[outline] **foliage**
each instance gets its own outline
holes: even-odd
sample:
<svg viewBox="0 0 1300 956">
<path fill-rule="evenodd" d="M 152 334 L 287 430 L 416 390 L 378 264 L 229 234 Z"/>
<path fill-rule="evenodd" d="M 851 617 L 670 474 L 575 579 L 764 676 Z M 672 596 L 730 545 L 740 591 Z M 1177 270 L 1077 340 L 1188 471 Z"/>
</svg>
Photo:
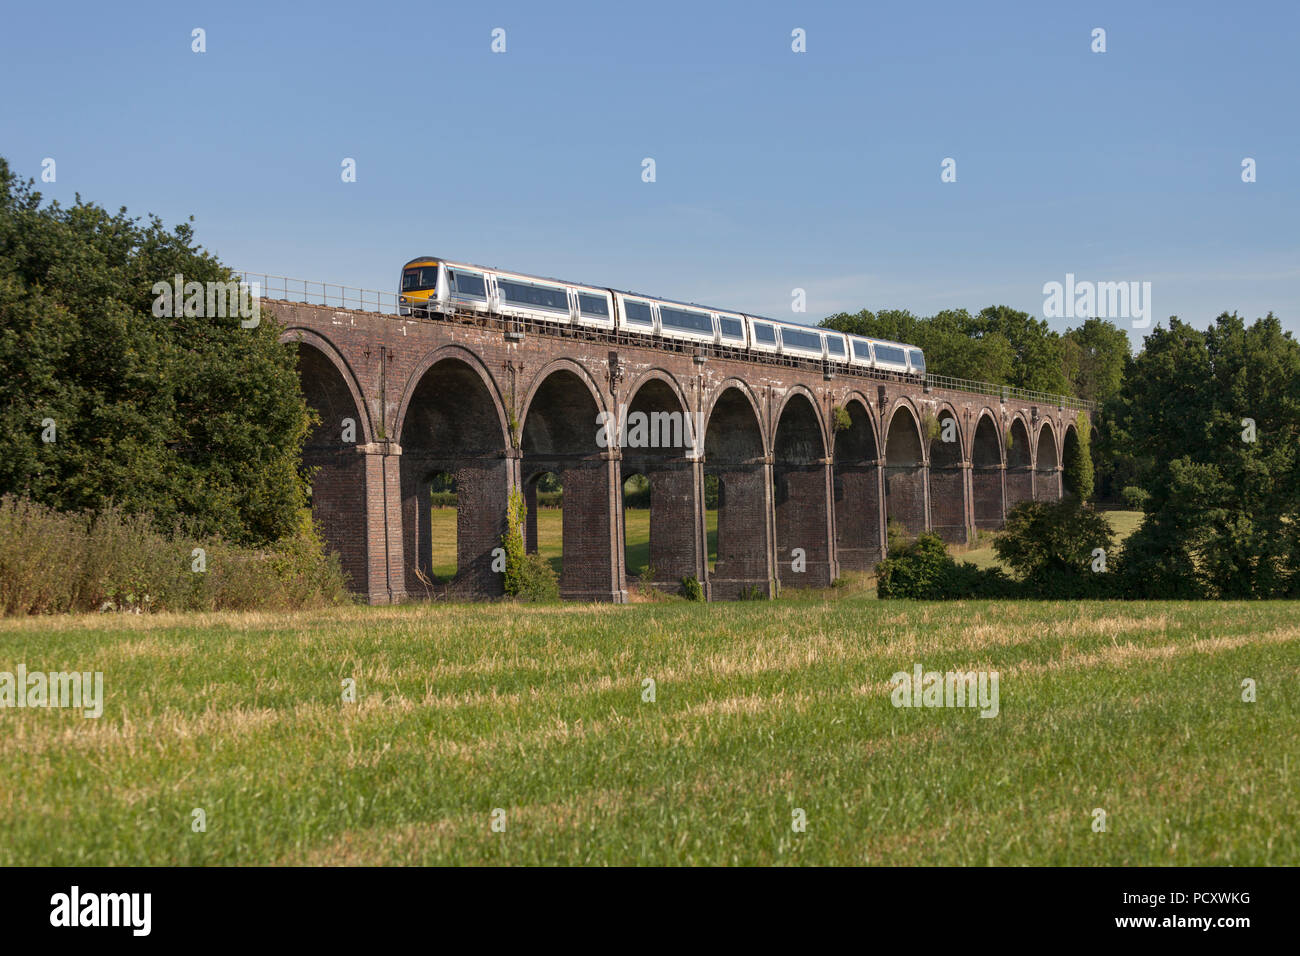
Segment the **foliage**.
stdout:
<svg viewBox="0 0 1300 956">
<path fill-rule="evenodd" d="M 1000 569 L 980 569 L 968 562 L 958 565 L 948 553 L 946 545 L 939 536 L 930 532 L 924 532 L 915 539 L 891 550 L 888 557 L 877 566 L 877 596 L 882 599 L 901 598 L 932 600 L 1003 597 L 1011 593 L 1011 583 Z"/>
<path fill-rule="evenodd" d="M 299 391 L 294 353 L 278 343 L 276 326 L 265 316 L 256 328 L 241 328 L 239 318 L 154 317 L 155 282 L 229 281 L 234 277 L 215 258 L 195 245 L 188 222 L 168 232 L 155 216 L 145 223 L 80 200 L 70 207 L 48 204 L 0 158 L 0 366 L 7 372 L 0 382 L 0 493 L 15 493 L 62 510 L 95 512 L 113 501 L 126 513 L 152 515 L 156 529 L 169 530 L 182 523 L 191 534 L 259 546 L 293 534 L 307 494 L 306 476 L 299 473 L 300 449 L 313 419 Z M 55 421 L 55 442 L 43 442 L 43 420 Z"/>
<path fill-rule="evenodd" d="M 215 539 L 192 539 L 178 533 L 168 536 L 157 531 L 146 516 L 128 514 L 110 503 L 95 513 L 64 512 L 26 499 L 8 496 L 0 497 L 0 614 L 12 615 L 109 611 L 293 610 L 345 602 L 344 579 L 336 557 L 327 554 L 304 513 L 296 530 L 271 548 L 252 550 Z"/>
<path fill-rule="evenodd" d="M 1145 504 L 1150 496 L 1148 492 L 1137 486 L 1130 485 L 1124 488 L 1122 494 L 1122 499 L 1131 510 L 1140 511 L 1145 510 Z"/>
<path fill-rule="evenodd" d="M 834 431 L 839 432 L 848 430 L 852 425 L 851 417 L 847 409 L 839 405 L 835 405 L 832 410 L 832 422 Z"/>
<path fill-rule="evenodd" d="M 1101 549 L 1106 556 L 1108 572 L 1112 558 L 1114 532 L 1104 516 L 1075 497 L 1065 497 L 1058 501 L 1024 502 L 1008 512 L 1004 532 L 994 541 L 994 549 L 1000 559 L 1016 573 L 1026 596 L 1049 597 L 1071 597 L 1100 596 L 1114 578 L 1093 569 L 1095 549 Z"/>
<path fill-rule="evenodd" d="M 526 555 L 521 568 L 520 589 L 516 594 L 526 600 L 536 602 L 559 600 L 558 583 L 555 572 L 548 560 L 535 553 Z"/>
<path fill-rule="evenodd" d="M 682 577 L 681 582 L 683 593 L 687 600 L 692 601 L 703 601 L 704 597 L 702 585 L 694 575 Z"/>
<path fill-rule="evenodd" d="M 1271 313 L 1248 327 L 1236 314 L 1221 314 L 1205 333 L 1172 318 L 1169 329 L 1155 328 L 1131 366 L 1115 408 L 1115 441 L 1133 451 L 1137 476 L 1133 483 L 1148 492 L 1143 523 L 1126 545 L 1125 571 L 1130 593 L 1166 596 L 1201 595 L 1218 598 L 1273 598 L 1300 595 L 1300 346 Z"/>
<path fill-rule="evenodd" d="M 1065 443 L 1063 451 L 1063 483 L 1066 491 L 1082 500 L 1090 500 L 1094 491 L 1094 468 L 1091 450 L 1091 426 L 1087 413 L 1081 409 L 1077 414 L 1074 431 L 1075 441 Z"/>
<path fill-rule="evenodd" d="M 527 555 L 524 537 L 524 527 L 527 510 L 522 493 L 518 488 L 512 488 L 509 493 L 507 507 L 507 527 L 502 537 L 502 542 L 505 553 L 504 592 L 510 596 L 520 595 L 525 588 Z"/>
</svg>

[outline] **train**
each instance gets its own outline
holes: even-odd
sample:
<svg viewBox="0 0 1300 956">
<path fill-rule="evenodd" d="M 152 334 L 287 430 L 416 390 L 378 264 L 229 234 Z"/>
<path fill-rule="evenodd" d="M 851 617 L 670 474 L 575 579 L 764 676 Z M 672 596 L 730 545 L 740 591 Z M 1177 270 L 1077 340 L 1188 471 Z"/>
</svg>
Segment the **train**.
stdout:
<svg viewBox="0 0 1300 956">
<path fill-rule="evenodd" d="M 399 314 L 427 317 L 433 314 L 473 313 L 638 335 L 686 343 L 711 344 L 751 353 L 819 360 L 915 378 L 925 377 L 924 351 L 912 345 L 850 334 L 728 310 L 669 300 L 631 292 L 523 274 L 432 257 L 418 257 L 403 265 L 399 283 Z"/>
</svg>

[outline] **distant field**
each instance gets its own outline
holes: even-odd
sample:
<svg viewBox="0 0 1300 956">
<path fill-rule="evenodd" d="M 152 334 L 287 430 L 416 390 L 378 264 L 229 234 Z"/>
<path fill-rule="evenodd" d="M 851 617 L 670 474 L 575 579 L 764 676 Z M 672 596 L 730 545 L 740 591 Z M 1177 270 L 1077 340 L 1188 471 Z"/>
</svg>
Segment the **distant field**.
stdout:
<svg viewBox="0 0 1300 956">
<path fill-rule="evenodd" d="M 455 542 L 456 512 L 455 508 L 434 508 L 431 512 L 431 541 L 433 545 L 433 566 L 435 575 L 443 579 L 450 578 L 454 573 L 456 566 Z M 626 546 L 626 560 L 629 573 L 640 575 L 649 561 L 650 510 L 629 508 L 625 510 Z M 562 511 L 557 508 L 541 508 L 537 510 L 539 554 L 549 561 L 558 574 L 561 565 Z M 717 511 L 706 511 L 710 562 L 716 561 L 717 529 Z"/>
<path fill-rule="evenodd" d="M 982 568 L 1002 566 L 992 546 L 993 537 L 989 536 L 981 539 L 978 546 L 965 551 L 954 549 L 954 556 L 960 561 L 968 561 Z M 1122 545 L 1123 541 L 1136 530 L 1142 519 L 1142 511 L 1105 511 L 1105 515 L 1116 535 L 1116 543 Z"/>
<path fill-rule="evenodd" d="M 64 710 L 0 709 L 0 864 L 606 863 L 1285 864 L 1299 864 L 1300 603 L 910 603 L 806 597 L 792 601 L 699 605 L 677 600 L 628 606 L 428 605 L 275 615 L 108 616 L 0 622 L 0 669 L 103 671 L 107 706 L 99 721 Z M 1001 713 L 989 720 L 968 709 L 896 709 L 890 702 L 890 675 L 920 663 L 927 669 L 998 670 Z M 1246 677 L 1257 681 L 1258 702 L 1241 702 Z M 345 678 L 356 679 L 357 703 L 340 700 Z M 207 832 L 191 832 L 193 809 L 206 812 Z M 1107 833 L 1090 828 L 1097 808 L 1106 810 Z M 806 812 L 807 832 L 792 832 L 793 811 Z M 644 680 L 657 681 L 655 702 L 642 702 Z M 491 831 L 494 809 L 504 810 L 505 832 Z"/>
</svg>

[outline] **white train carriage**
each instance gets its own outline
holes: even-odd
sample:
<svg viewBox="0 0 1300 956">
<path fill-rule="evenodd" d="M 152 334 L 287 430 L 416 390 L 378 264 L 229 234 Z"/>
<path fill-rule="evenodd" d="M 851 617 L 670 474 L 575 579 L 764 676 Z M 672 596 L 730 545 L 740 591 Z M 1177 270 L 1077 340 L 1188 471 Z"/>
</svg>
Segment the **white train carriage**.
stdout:
<svg viewBox="0 0 1300 956">
<path fill-rule="evenodd" d="M 849 363 L 849 352 L 847 338 L 844 334 L 830 330 L 822 333 L 826 348 L 826 358 L 833 363 L 845 364 Z"/>
<path fill-rule="evenodd" d="M 629 293 L 612 292 L 617 308 L 617 326 L 619 330 L 645 335 L 654 335 L 657 330 L 657 306 L 655 302 L 645 297 Z"/>
<path fill-rule="evenodd" d="M 780 353 L 780 346 L 775 321 L 750 316 L 746 316 L 745 321 L 748 330 L 749 350 L 774 354 Z"/>
<path fill-rule="evenodd" d="M 581 326 L 611 330 L 615 328 L 616 320 L 614 305 L 614 295 L 610 290 L 583 286 L 572 286 L 569 291 L 573 297 L 577 324 Z"/>
<path fill-rule="evenodd" d="M 492 305 L 491 273 L 481 267 L 443 261 L 439 266 L 438 287 L 434 298 L 436 311 L 451 312 L 490 312 Z"/>
<path fill-rule="evenodd" d="M 873 355 L 873 369 L 895 372 L 901 374 L 908 374 L 910 370 L 906 346 L 899 343 L 871 339 L 871 343 Z"/>
<path fill-rule="evenodd" d="M 696 342 L 717 343 L 718 335 L 714 313 L 704 308 L 663 301 L 656 302 L 659 334 L 665 339 Z"/>
<path fill-rule="evenodd" d="M 749 341 L 747 333 L 747 324 L 744 316 L 738 313 L 715 311 L 716 324 L 718 329 L 718 344 L 729 348 L 747 349 Z"/>
<path fill-rule="evenodd" d="M 848 335 L 850 350 L 850 364 L 864 368 L 872 368 L 874 363 L 871 340 L 861 336 Z"/>
<path fill-rule="evenodd" d="M 923 353 L 921 349 L 908 346 L 909 372 L 919 376 L 925 376 L 926 368 Z"/>
<path fill-rule="evenodd" d="M 502 316 L 562 324 L 571 324 L 574 319 L 575 303 L 572 299 L 569 287 L 561 283 L 518 274 L 495 271 L 488 273 L 491 290 L 491 311 Z"/>
<path fill-rule="evenodd" d="M 825 339 L 823 333 L 811 327 L 790 323 L 776 323 L 779 333 L 781 354 L 797 357 L 821 359 L 826 355 Z"/>
</svg>

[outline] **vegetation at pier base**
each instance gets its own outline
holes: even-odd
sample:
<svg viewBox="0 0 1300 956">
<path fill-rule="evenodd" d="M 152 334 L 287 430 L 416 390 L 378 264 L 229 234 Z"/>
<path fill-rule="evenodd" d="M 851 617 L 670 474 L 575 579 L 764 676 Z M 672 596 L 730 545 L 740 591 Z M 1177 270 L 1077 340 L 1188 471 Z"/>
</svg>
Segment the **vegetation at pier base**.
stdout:
<svg viewBox="0 0 1300 956">
<path fill-rule="evenodd" d="M 51 616 L 0 621 L 0 669 L 102 671 L 106 698 L 101 719 L 37 707 L 0 711 L 4 796 L 0 801 L 0 865 L 219 864 L 651 864 L 1298 865 L 1294 777 L 1300 764 L 1300 605 L 1295 602 L 906 602 L 820 598 L 704 605 L 683 601 L 626 606 L 419 605 L 264 614 Z M 964 708 L 894 708 L 890 676 L 920 663 L 926 670 L 999 671 L 1000 712 L 990 720 Z M 193 808 L 206 810 L 207 832 L 191 831 Z M 1106 833 L 1091 830 L 1096 807 L 1107 811 Z M 341 698 L 344 678 L 356 679 L 356 703 Z M 793 810 L 806 811 L 807 832 L 792 832 Z M 1242 702 L 1244 678 L 1256 682 L 1257 702 Z M 490 829 L 495 808 L 505 810 L 505 832 Z M 643 701 L 644 680 L 656 681 L 655 702 Z"/>
</svg>

